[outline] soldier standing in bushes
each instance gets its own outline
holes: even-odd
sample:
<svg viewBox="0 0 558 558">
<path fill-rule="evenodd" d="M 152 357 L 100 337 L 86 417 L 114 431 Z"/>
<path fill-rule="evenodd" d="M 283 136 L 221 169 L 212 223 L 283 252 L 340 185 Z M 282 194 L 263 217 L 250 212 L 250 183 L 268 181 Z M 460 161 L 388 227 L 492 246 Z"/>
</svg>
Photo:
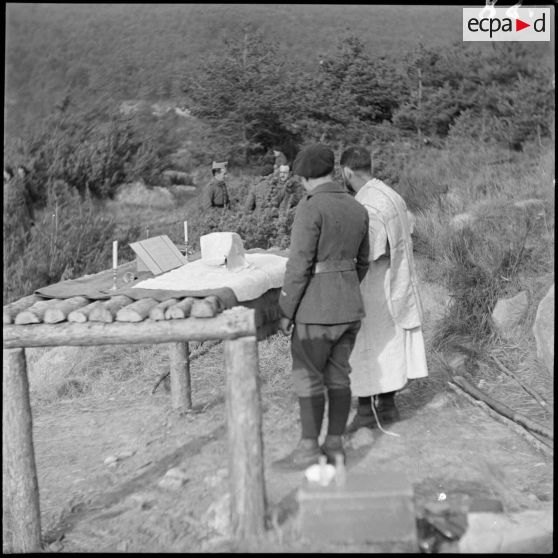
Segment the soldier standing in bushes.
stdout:
<svg viewBox="0 0 558 558">
<path fill-rule="evenodd" d="M 369 245 L 367 212 L 343 187 L 333 181 L 334 155 L 333 150 L 322 144 L 314 144 L 301 151 L 294 162 L 293 172 L 300 177 L 307 194 L 297 207 L 292 231 L 289 257 L 279 303 L 282 314 L 281 329 L 285 335 L 291 335 L 292 368 L 295 390 L 298 397 L 302 432 L 301 440 L 291 453 L 272 465 L 279 469 L 303 469 L 318 461 L 320 455 L 325 454 L 330 462 L 334 462 L 337 455 L 345 456 L 341 438 L 347 422 L 351 399 L 349 358 L 364 312 L 359 285 L 368 268 Z M 328 422 L 327 435 L 321 449 L 318 442 L 324 415 L 326 389 L 328 396 Z"/>
<path fill-rule="evenodd" d="M 4 238 L 10 233 L 15 233 L 19 237 L 23 237 L 30 229 L 34 222 L 33 197 L 27 180 L 28 174 L 27 168 L 22 165 L 18 165 L 16 176 L 10 166 L 4 169 L 4 184 L 3 193 L 4 215 L 3 222 Z"/>
<path fill-rule="evenodd" d="M 285 211 L 295 208 L 303 197 L 304 190 L 302 186 L 296 178 L 290 174 L 290 169 L 288 165 L 283 165 L 279 167 L 279 181 L 281 185 L 281 194 L 280 198 L 279 209 Z"/>
<path fill-rule="evenodd" d="M 206 187 L 203 193 L 202 200 L 202 207 L 205 209 L 217 208 L 230 209 L 230 201 L 225 180 L 227 173 L 227 168 L 228 162 L 212 162 L 212 169 L 213 179 Z"/>
<path fill-rule="evenodd" d="M 395 422 L 400 418 L 394 397 L 397 391 L 404 387 L 408 379 L 426 377 L 428 373 L 422 329 L 422 311 L 413 256 L 410 221 L 405 202 L 394 190 L 379 180 L 372 177 L 370 152 L 362 147 L 350 147 L 341 154 L 340 164 L 342 176 L 349 191 L 356 192 L 355 199 L 365 207 L 369 214 L 370 248 L 370 267 L 361 285 L 366 316 L 363 320 L 350 360 L 352 369 L 351 384 L 352 393 L 358 397 L 358 411 L 347 430 L 347 434 L 361 427 L 373 428 L 377 426 L 376 414 L 381 425 Z"/>
<path fill-rule="evenodd" d="M 283 165 L 279 167 L 279 172 L 278 176 L 263 177 L 252 186 L 246 199 L 245 208 L 249 212 L 257 209 L 261 210 L 265 208 L 278 208 L 287 210 L 297 205 L 302 196 L 299 190 L 300 186 L 296 180 L 290 176 L 290 170 L 288 165 Z"/>
</svg>

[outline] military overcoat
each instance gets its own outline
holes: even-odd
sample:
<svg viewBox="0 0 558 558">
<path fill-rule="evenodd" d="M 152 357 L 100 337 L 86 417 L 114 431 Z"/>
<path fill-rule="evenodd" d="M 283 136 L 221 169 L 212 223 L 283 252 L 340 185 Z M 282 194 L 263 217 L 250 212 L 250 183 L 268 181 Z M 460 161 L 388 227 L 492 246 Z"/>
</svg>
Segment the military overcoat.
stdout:
<svg viewBox="0 0 558 558">
<path fill-rule="evenodd" d="M 222 208 L 223 207 L 228 208 L 230 204 L 226 183 L 223 181 L 218 181 L 213 178 L 208 184 L 204 190 L 202 198 L 202 206 L 207 209 L 214 207 Z"/>
<path fill-rule="evenodd" d="M 369 263 L 368 212 L 343 187 L 333 181 L 319 186 L 305 196 L 297 206 L 291 237 L 290 251 L 285 274 L 284 285 L 280 295 L 279 305 L 283 315 L 297 322 L 315 324 L 339 324 L 360 320 L 365 314 L 359 286 L 368 269 Z"/>
</svg>

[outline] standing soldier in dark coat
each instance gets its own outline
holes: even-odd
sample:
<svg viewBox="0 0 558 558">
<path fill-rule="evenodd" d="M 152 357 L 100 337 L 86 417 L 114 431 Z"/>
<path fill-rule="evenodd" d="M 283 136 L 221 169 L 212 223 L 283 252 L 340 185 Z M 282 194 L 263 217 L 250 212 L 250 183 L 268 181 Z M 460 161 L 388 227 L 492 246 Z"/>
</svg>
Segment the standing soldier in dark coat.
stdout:
<svg viewBox="0 0 558 558">
<path fill-rule="evenodd" d="M 261 178 L 254 183 L 251 188 L 246 199 L 245 206 L 246 211 L 262 210 L 268 208 L 278 208 L 284 211 L 296 206 L 302 197 L 301 192 L 302 188 L 294 178 L 290 176 L 290 170 L 288 165 L 281 165 L 277 176 L 274 175 Z"/>
<path fill-rule="evenodd" d="M 280 211 L 287 211 L 296 207 L 304 195 L 304 189 L 295 177 L 290 175 L 290 169 L 288 165 L 283 165 L 279 167 L 279 181 L 282 186 L 279 205 Z"/>
<path fill-rule="evenodd" d="M 273 464 L 275 468 L 302 469 L 318 461 L 320 455 L 325 454 L 330 462 L 334 462 L 337 455 L 345 456 L 341 438 L 347 422 L 351 400 L 349 359 L 364 312 L 359 283 L 366 274 L 369 264 L 368 213 L 341 185 L 333 182 L 334 152 L 324 144 L 314 144 L 301 151 L 294 162 L 293 173 L 301 177 L 307 194 L 297 207 L 292 231 L 289 257 L 279 303 L 282 314 L 281 329 L 285 335 L 292 334 L 293 380 L 299 403 L 302 432 L 301 440 L 289 455 Z M 328 395 L 328 431 L 321 449 L 318 442 L 324 414 L 326 388 Z"/>
<path fill-rule="evenodd" d="M 202 205 L 203 209 L 220 208 L 230 209 L 230 202 L 225 181 L 227 174 L 227 162 L 212 162 L 212 169 L 213 179 L 206 187 L 203 193 Z"/>
<path fill-rule="evenodd" d="M 4 184 L 3 197 L 4 215 L 3 219 L 4 231 L 4 239 L 10 232 L 17 233 L 17 237 L 23 237 L 30 229 L 33 224 L 34 215 L 32 198 L 27 180 L 28 170 L 21 164 L 17 169 L 17 175 L 15 175 L 12 169 L 8 166 L 4 171 Z"/>
</svg>

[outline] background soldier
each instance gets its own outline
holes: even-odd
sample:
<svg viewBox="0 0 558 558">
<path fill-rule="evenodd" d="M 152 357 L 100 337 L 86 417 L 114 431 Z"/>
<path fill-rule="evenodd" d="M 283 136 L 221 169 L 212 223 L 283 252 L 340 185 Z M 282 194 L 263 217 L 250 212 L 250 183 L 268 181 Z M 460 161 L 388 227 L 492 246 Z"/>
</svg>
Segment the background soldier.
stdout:
<svg viewBox="0 0 558 558">
<path fill-rule="evenodd" d="M 230 209 L 230 202 L 225 181 L 227 174 L 227 168 L 228 162 L 212 162 L 212 170 L 213 178 L 204 190 L 202 201 L 202 205 L 203 209 L 220 208 Z"/>
<path fill-rule="evenodd" d="M 303 195 L 302 187 L 294 178 L 290 176 L 290 170 L 288 165 L 281 165 L 277 176 L 273 175 L 261 178 L 254 183 L 250 190 L 245 203 L 245 209 L 248 211 L 261 210 L 267 208 L 278 208 L 285 211 L 297 205 Z"/>
<path fill-rule="evenodd" d="M 22 237 L 28 232 L 33 224 L 34 217 L 33 198 L 31 194 L 28 179 L 28 172 L 25 166 L 19 165 L 15 176 L 11 167 L 4 168 L 4 189 L 3 198 L 4 210 L 3 215 L 4 235 L 5 239 L 8 230 L 18 230 Z"/>
<path fill-rule="evenodd" d="M 304 188 L 294 176 L 291 176 L 289 165 L 283 165 L 279 167 L 279 181 L 282 188 L 281 199 L 279 203 L 279 207 L 280 211 L 288 211 L 288 210 L 296 207 L 304 195 Z"/>
</svg>

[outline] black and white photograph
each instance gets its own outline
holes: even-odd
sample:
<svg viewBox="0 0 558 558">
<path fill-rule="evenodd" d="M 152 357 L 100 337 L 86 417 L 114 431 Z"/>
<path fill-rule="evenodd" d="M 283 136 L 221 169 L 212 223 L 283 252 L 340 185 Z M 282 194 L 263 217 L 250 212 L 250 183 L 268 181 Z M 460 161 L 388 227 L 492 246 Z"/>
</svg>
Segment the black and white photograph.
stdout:
<svg viewBox="0 0 558 558">
<path fill-rule="evenodd" d="M 169 3 L 5 3 L 3 242 L 3 373 L 2 516 L 4 553 L 364 553 L 548 554 L 553 552 L 555 153 L 555 4 L 482 0 L 463 4 Z"/>
</svg>

